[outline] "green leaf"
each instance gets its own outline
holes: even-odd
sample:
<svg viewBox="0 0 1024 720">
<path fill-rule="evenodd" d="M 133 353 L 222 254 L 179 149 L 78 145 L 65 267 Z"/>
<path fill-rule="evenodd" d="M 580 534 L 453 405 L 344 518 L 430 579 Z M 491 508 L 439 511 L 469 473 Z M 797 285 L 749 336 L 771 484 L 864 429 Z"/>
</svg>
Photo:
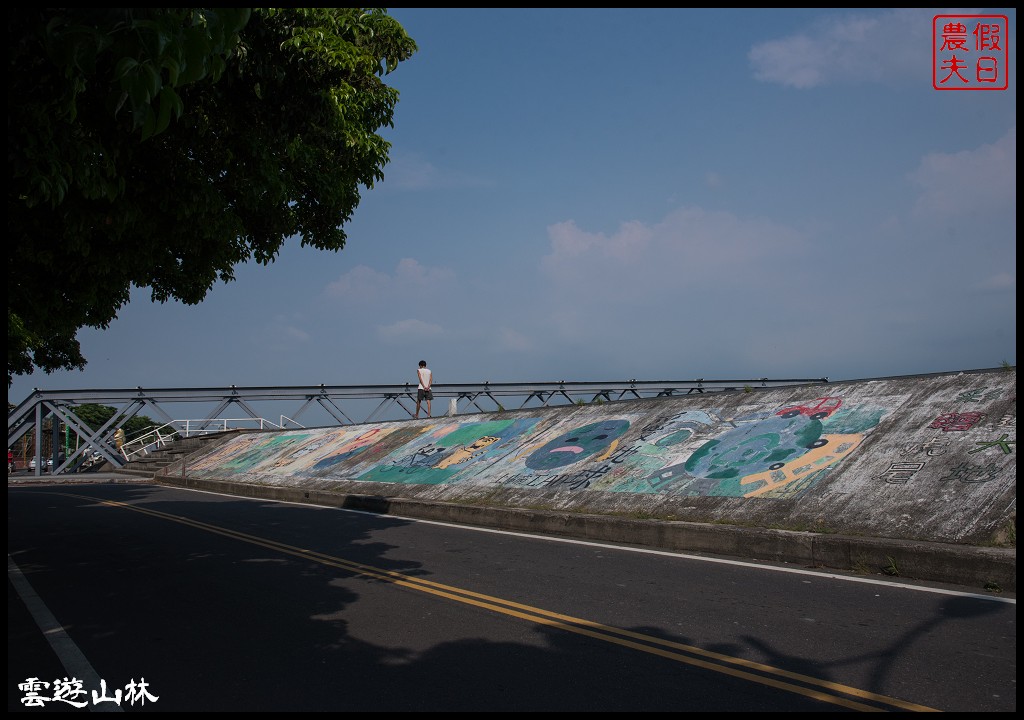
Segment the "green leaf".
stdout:
<svg viewBox="0 0 1024 720">
<path fill-rule="evenodd" d="M 142 124 L 142 129 L 141 138 L 144 141 L 152 137 L 156 131 L 156 113 L 153 112 L 152 108 L 147 107 L 144 112 L 144 118 Z"/>
<path fill-rule="evenodd" d="M 343 8 L 42 9 L 9 7 L 9 66 L 40 68 L 40 72 L 10 74 L 8 117 L 9 153 L 8 262 L 18 286 L 9 293 L 8 375 L 78 367 L 86 363 L 75 336 L 82 327 L 106 328 L 136 288 L 146 288 L 155 300 L 200 303 L 217 283 L 232 281 L 236 265 L 250 261 L 273 263 L 285 241 L 298 236 L 303 246 L 336 251 L 346 246 L 346 228 L 359 204 L 361 188 L 382 177 L 390 146 L 377 133 L 391 124 L 398 95 L 377 77 L 381 66 L 410 58 L 417 47 L 397 23 L 383 23 L 384 11 Z"/>
<path fill-rule="evenodd" d="M 170 123 L 172 113 L 179 118 L 183 108 L 183 105 L 180 98 L 173 88 L 169 86 L 164 86 L 161 91 L 159 98 L 159 113 L 154 129 L 153 134 L 159 134 L 165 131 Z"/>
<path fill-rule="evenodd" d="M 120 59 L 115 67 L 114 78 L 119 81 L 123 80 L 135 71 L 139 67 L 139 63 L 135 58 L 129 57 L 125 57 Z"/>
<path fill-rule="evenodd" d="M 181 78 L 181 84 L 190 84 L 204 77 L 207 71 L 206 61 L 210 51 L 210 43 L 201 33 L 192 32 L 185 35 L 184 48 L 185 68 Z"/>
</svg>

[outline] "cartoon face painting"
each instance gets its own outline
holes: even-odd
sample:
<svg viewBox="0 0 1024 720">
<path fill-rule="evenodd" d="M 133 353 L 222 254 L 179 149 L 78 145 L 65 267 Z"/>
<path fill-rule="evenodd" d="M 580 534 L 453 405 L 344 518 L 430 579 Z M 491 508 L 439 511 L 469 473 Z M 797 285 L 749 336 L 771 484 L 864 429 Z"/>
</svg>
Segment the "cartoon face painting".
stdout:
<svg viewBox="0 0 1024 720">
<path fill-rule="evenodd" d="M 821 422 L 799 414 L 795 417 L 785 418 L 775 414 L 760 421 L 742 424 L 703 444 L 684 462 L 664 467 L 647 478 L 650 487 L 658 492 L 674 487 L 690 495 L 731 494 L 722 491 L 722 483 L 751 474 L 778 468 L 813 449 L 823 445 Z"/>
<path fill-rule="evenodd" d="M 706 443 L 685 462 L 685 470 L 691 475 L 713 479 L 733 478 L 765 470 L 777 463 L 788 461 L 794 457 L 804 454 L 818 442 L 823 430 L 821 422 L 801 415 L 790 418 L 776 416 L 763 421 L 735 428 Z"/>
<path fill-rule="evenodd" d="M 630 421 L 619 419 L 599 422 L 584 426 L 565 433 L 547 443 L 527 457 L 525 463 L 528 468 L 535 470 L 546 470 L 564 466 L 585 459 L 608 447 L 626 432 Z"/>
<path fill-rule="evenodd" d="M 794 458 L 789 462 L 777 462 L 770 465 L 768 470 L 743 477 L 740 481 L 740 487 L 745 497 L 754 497 L 763 495 L 797 482 L 810 475 L 834 464 L 849 454 L 861 443 L 863 436 L 854 434 L 838 434 L 834 435 L 824 435 L 816 441 L 808 452 Z"/>
</svg>

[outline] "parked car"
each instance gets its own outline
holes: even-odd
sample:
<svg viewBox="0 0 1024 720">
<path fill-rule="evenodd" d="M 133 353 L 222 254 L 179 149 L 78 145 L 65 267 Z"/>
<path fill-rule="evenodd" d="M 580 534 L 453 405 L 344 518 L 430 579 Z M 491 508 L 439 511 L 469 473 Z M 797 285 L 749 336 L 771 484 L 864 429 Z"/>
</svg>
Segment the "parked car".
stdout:
<svg viewBox="0 0 1024 720">
<path fill-rule="evenodd" d="M 86 458 L 83 462 L 80 469 L 83 470 L 89 470 L 99 466 L 106 462 L 106 458 L 99 452 L 94 451 L 89 453 L 88 453 Z"/>
<path fill-rule="evenodd" d="M 36 460 L 34 457 L 29 460 L 29 469 L 35 472 L 36 466 Z M 48 469 L 52 469 L 53 462 L 52 458 L 47 458 L 45 461 L 45 467 Z"/>
</svg>

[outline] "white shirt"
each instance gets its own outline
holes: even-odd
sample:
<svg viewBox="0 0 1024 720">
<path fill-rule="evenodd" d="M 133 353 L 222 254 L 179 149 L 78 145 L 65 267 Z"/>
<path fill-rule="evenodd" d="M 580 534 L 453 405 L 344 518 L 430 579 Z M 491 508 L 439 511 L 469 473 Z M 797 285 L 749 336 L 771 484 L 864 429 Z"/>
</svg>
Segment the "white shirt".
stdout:
<svg viewBox="0 0 1024 720">
<path fill-rule="evenodd" d="M 418 389 L 430 389 L 432 381 L 432 373 L 430 369 L 426 368 L 419 368 L 417 372 L 419 380 Z"/>
</svg>

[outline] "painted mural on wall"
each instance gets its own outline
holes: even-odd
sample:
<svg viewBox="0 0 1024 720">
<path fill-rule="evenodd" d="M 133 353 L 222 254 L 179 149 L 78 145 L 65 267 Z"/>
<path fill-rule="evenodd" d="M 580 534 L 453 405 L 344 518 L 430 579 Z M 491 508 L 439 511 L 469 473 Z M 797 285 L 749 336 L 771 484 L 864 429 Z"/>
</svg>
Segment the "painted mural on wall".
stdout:
<svg viewBox="0 0 1024 720">
<path fill-rule="evenodd" d="M 758 410 L 725 419 L 715 410 L 700 412 L 687 411 L 669 420 L 664 426 L 649 428 L 647 435 L 632 449 L 639 458 L 633 466 L 652 468 L 647 474 L 628 473 L 627 478 L 606 488 L 618 492 L 654 493 L 675 495 L 788 498 L 799 496 L 819 482 L 829 470 L 854 451 L 886 413 L 882 407 L 844 407 L 840 397 L 821 397 L 807 402 L 766 410 Z"/>
<path fill-rule="evenodd" d="M 662 421 L 646 422 L 644 417 L 605 420 L 605 424 L 612 433 L 622 431 L 631 424 L 638 429 L 631 435 L 608 443 L 605 452 L 593 456 L 588 463 L 562 463 L 555 472 L 530 461 L 491 481 L 502 486 L 589 489 L 627 493 L 777 498 L 798 496 L 817 484 L 830 470 L 860 445 L 868 432 L 878 424 L 885 412 L 883 408 L 843 408 L 841 397 L 828 397 L 725 419 L 719 409 L 683 411 Z M 570 429 L 544 447 L 554 448 L 577 433 Z"/>
<path fill-rule="evenodd" d="M 313 430 L 296 430 L 279 433 L 247 434 L 235 439 L 188 466 L 189 472 L 200 476 L 210 476 L 225 472 L 244 477 L 258 478 L 263 476 L 298 477 L 329 476 L 365 452 L 369 458 L 378 457 L 391 442 L 405 443 L 423 432 L 423 428 L 374 427 L 360 426 Z"/>
<path fill-rule="evenodd" d="M 592 409 L 579 413 L 481 421 L 472 417 L 442 418 L 417 425 L 382 424 L 242 436 L 190 466 L 189 471 L 202 477 L 228 472 L 253 480 L 285 484 L 297 478 L 424 485 L 464 483 L 509 488 L 546 488 L 687 496 L 720 496 L 754 498 L 793 498 L 807 492 L 857 449 L 889 410 L 880 406 L 852 405 L 835 395 L 765 409 L 759 405 L 727 418 L 722 409 L 686 410 L 662 418 L 647 411 L 614 413 L 598 419 Z"/>
<path fill-rule="evenodd" d="M 435 426 L 358 476 L 358 480 L 367 481 L 433 485 L 461 480 L 468 469 L 487 465 L 511 452 L 517 441 L 537 424 L 538 418 L 477 422 L 448 422 Z"/>
<path fill-rule="evenodd" d="M 282 445 L 289 446 L 292 439 L 286 434 L 262 434 L 243 435 L 216 449 L 212 453 L 189 463 L 188 471 L 198 475 L 215 474 L 222 472 L 244 472 L 269 457 L 277 457 L 275 450 L 279 450 Z M 304 432 L 303 437 L 308 436 Z"/>
</svg>

